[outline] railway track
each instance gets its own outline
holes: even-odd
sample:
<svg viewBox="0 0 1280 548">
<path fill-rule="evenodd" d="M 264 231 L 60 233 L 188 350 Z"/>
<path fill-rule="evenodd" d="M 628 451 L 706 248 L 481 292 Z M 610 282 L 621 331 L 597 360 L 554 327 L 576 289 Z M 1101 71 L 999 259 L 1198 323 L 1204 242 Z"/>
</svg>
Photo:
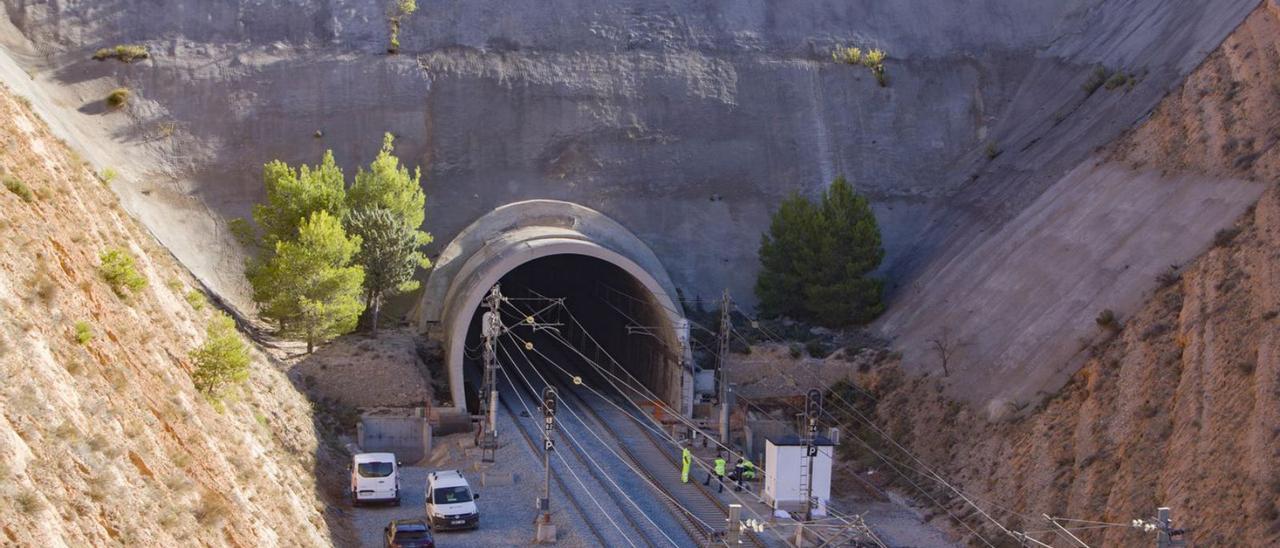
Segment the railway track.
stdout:
<svg viewBox="0 0 1280 548">
<path fill-rule="evenodd" d="M 673 539 L 654 523 L 642 522 L 636 518 L 639 512 L 623 498 L 619 491 L 590 460 L 579 445 L 590 446 L 590 436 L 564 408 L 568 406 L 581 417 L 584 410 L 576 403 L 562 401 L 557 417 L 556 452 L 565 458 L 565 463 L 553 455 L 552 461 L 553 473 L 562 491 L 575 499 L 579 498 L 572 487 L 566 488 L 564 478 L 572 468 L 588 487 L 594 484 L 600 487 L 583 494 L 594 495 L 595 501 L 573 500 L 575 507 L 598 536 L 609 540 L 616 532 L 628 545 L 652 547 L 682 545 L 680 540 Z M 507 373 L 516 386 L 507 385 L 501 398 L 504 402 L 517 399 L 513 390 L 519 390 L 534 406 L 541 402 L 540 390 L 544 385 L 542 379 L 526 365 L 509 363 L 503 366 L 512 369 Z M 523 436 L 537 452 L 541 452 L 542 421 L 538 418 L 534 420 L 524 417 L 514 417 Z M 566 388 L 558 387 L 557 391 L 562 394 L 566 392 Z M 614 516 L 613 522 L 608 522 L 608 516 Z M 565 432 L 573 435 L 572 442 Z M 619 545 L 616 541 L 608 544 Z"/>
<path fill-rule="evenodd" d="M 575 402 L 575 408 L 597 427 L 619 442 L 616 446 L 635 468 L 646 473 L 652 485 L 662 492 L 663 500 L 669 511 L 680 519 L 680 524 L 699 545 L 709 545 L 717 540 L 718 532 L 725 528 L 728 515 L 728 506 L 695 479 L 699 471 L 691 474 L 691 482 L 687 484 L 681 482 L 676 471 L 680 468 L 674 450 L 666 450 L 663 442 L 638 422 L 646 419 L 620 409 L 610 402 L 600 401 L 603 397 L 587 391 L 566 381 L 567 374 L 553 364 L 544 364 L 543 372 L 556 386 L 563 399 Z M 561 365 L 574 374 L 580 374 L 578 358 L 562 352 L 546 351 L 556 357 Z M 747 532 L 743 538 L 753 545 L 763 547 L 767 545 L 753 533 Z M 556 348 L 558 343 L 548 340 L 544 348 Z M 683 510 L 670 501 L 677 501 Z"/>
<path fill-rule="evenodd" d="M 513 400 L 513 393 L 508 392 L 498 398 L 501 406 L 509 415 L 513 423 L 517 425 L 516 430 L 520 432 L 521 436 L 536 456 L 542 451 L 542 445 L 540 441 L 536 441 L 522 424 L 522 418 L 518 412 L 513 409 L 511 401 Z M 565 482 L 558 474 L 552 474 L 552 478 L 560 492 L 563 493 L 568 503 L 583 519 L 591 533 L 602 546 L 607 544 L 604 536 L 587 517 L 588 515 L 572 494 Z"/>
</svg>

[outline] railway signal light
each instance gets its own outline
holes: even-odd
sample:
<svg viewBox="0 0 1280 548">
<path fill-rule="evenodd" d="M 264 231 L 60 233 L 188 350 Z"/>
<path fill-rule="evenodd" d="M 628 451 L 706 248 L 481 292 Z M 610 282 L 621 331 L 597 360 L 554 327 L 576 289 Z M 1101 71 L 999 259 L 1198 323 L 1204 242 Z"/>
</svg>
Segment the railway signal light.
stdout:
<svg viewBox="0 0 1280 548">
<path fill-rule="evenodd" d="M 806 415 L 810 420 L 814 420 L 820 417 L 822 408 L 822 393 L 816 389 L 812 389 L 807 393 L 806 410 Z"/>
</svg>

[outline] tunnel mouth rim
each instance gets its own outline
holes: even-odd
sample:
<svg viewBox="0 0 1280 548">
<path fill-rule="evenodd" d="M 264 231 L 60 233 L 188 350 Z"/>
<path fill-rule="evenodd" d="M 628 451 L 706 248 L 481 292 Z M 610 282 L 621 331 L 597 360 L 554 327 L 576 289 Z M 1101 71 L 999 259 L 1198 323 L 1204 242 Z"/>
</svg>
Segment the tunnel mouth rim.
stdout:
<svg viewBox="0 0 1280 548">
<path fill-rule="evenodd" d="M 456 280 L 450 294 L 440 332 L 444 346 L 445 358 L 451 382 L 451 391 L 455 405 L 465 401 L 462 386 L 466 340 L 471 328 L 474 315 L 488 291 L 505 276 L 519 267 L 542 258 L 560 255 L 573 255 L 595 259 L 610 264 L 632 278 L 648 292 L 662 319 L 660 327 L 660 339 L 670 347 L 678 344 L 677 326 L 685 319 L 659 280 L 638 264 L 622 254 L 590 241 L 558 235 L 551 237 L 520 241 L 518 252 L 501 254 L 478 253 L 471 258 L 479 263 L 470 267 L 465 280 Z M 672 348 L 676 353 L 682 350 Z"/>
</svg>

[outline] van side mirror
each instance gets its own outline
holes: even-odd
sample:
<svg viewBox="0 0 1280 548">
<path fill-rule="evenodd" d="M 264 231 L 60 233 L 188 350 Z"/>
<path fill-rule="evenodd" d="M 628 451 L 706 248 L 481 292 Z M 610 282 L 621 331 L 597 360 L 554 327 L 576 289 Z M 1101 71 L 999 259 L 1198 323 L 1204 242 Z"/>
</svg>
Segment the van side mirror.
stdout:
<svg viewBox="0 0 1280 548">
<path fill-rule="evenodd" d="M 473 499 L 477 500 L 480 498 L 480 494 L 478 493 L 474 493 L 473 495 Z"/>
</svg>

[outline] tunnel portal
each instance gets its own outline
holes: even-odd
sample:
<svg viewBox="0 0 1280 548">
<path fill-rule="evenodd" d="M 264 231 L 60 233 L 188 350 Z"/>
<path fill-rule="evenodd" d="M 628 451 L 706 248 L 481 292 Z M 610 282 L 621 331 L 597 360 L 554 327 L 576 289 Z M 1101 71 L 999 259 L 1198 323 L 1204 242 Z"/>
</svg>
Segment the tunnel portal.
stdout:
<svg viewBox="0 0 1280 548">
<path fill-rule="evenodd" d="M 693 397 L 693 373 L 687 345 L 687 322 L 673 297 L 676 293 L 665 270 L 651 250 L 631 232 L 597 211 L 572 203 L 549 200 L 535 200 L 505 205 L 476 220 L 441 252 L 412 314 L 422 331 L 442 344 L 452 400 L 460 412 L 466 399 L 464 365 L 479 359 L 481 305 L 486 295 L 496 283 L 511 300 L 503 322 L 519 321 L 515 306 L 532 313 L 542 298 L 564 298 L 564 308 L 539 320 L 563 324 L 557 332 L 581 351 L 595 351 L 588 358 L 601 365 L 614 364 L 672 409 L 689 415 Z"/>
<path fill-rule="evenodd" d="M 669 405 L 678 405 L 681 382 L 679 343 L 669 336 L 674 332 L 669 313 L 643 285 L 624 269 L 602 259 L 579 254 L 558 254 L 538 258 L 522 264 L 502 276 L 498 284 L 505 301 L 501 307 L 500 316 L 510 332 L 499 338 L 500 346 L 497 357 L 504 366 L 515 360 L 521 364 L 536 353 L 521 346 L 525 341 L 535 344 L 541 355 L 563 356 L 576 351 L 582 359 L 565 360 L 564 367 L 574 367 L 588 385 L 607 391 L 620 391 L 636 399 L 659 399 Z M 482 363 L 482 316 L 485 309 L 483 303 L 473 312 L 465 343 L 464 363 L 469 382 L 478 386 Z M 558 369 L 542 373 L 558 376 L 566 372 Z M 617 388 L 623 384 L 638 384 L 644 388 Z M 580 367 L 585 362 L 596 367 Z"/>
</svg>

